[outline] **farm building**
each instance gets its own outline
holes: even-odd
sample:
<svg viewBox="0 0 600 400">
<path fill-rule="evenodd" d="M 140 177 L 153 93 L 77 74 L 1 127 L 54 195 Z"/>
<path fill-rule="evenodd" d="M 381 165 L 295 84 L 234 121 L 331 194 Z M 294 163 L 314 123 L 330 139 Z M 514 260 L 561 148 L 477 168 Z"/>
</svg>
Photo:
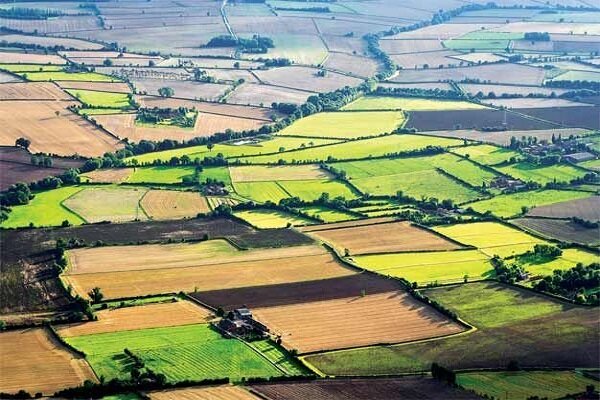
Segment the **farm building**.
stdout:
<svg viewBox="0 0 600 400">
<path fill-rule="evenodd" d="M 565 160 L 572 163 L 577 163 L 592 160 L 596 158 L 595 155 L 592 154 L 588 152 L 578 152 L 580 153 L 576 153 L 565 155 L 564 158 Z"/>
<path fill-rule="evenodd" d="M 239 336 L 248 339 L 259 337 L 260 338 L 265 337 L 269 331 L 268 327 L 259 322 L 254 319 L 251 311 L 248 308 L 242 307 L 229 312 L 226 317 L 220 320 L 217 326 L 223 331 L 232 335 Z"/>
</svg>

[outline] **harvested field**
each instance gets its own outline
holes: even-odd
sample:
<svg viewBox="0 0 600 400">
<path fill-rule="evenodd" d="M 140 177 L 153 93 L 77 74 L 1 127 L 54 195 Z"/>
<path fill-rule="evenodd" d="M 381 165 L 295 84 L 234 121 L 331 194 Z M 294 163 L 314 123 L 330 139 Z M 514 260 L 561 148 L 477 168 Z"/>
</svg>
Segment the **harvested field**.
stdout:
<svg viewBox="0 0 600 400">
<path fill-rule="evenodd" d="M 210 208 L 205 197 L 196 192 L 173 191 L 167 190 L 149 190 L 143 197 L 139 203 L 147 215 L 152 219 L 173 219 L 191 217 L 195 217 L 199 214 L 206 214 L 210 212 Z"/>
<path fill-rule="evenodd" d="M 378 96 L 365 96 L 343 107 L 343 110 L 349 110 L 353 111 L 362 110 L 392 110 L 415 111 L 431 111 L 454 110 L 485 109 L 485 107 L 479 104 L 463 101 L 443 100 L 420 98 L 409 98 Z"/>
<path fill-rule="evenodd" d="M 282 338 L 282 345 L 288 349 L 297 349 L 298 353 L 303 353 L 388 343 L 397 343 L 447 335 L 460 332 L 463 328 L 420 303 L 404 292 L 398 291 L 391 291 L 377 294 L 368 294 L 338 299 L 253 309 L 254 316 Z M 400 331 L 397 326 L 403 326 Z M 322 329 L 325 325 L 329 329 Z"/>
<path fill-rule="evenodd" d="M 506 116 L 507 130 L 536 130 L 558 128 L 557 124 L 533 119 L 525 117 L 513 112 L 506 112 L 499 110 L 450 110 L 448 111 L 416 111 L 410 113 L 406 127 L 409 128 L 415 128 L 421 131 L 427 131 L 467 129 L 479 130 L 485 127 L 502 127 Z M 501 132 L 505 135 L 512 135 L 511 133 Z M 488 133 L 482 133 L 482 136 L 490 134 Z M 570 109 L 579 107 L 569 107 Z"/>
<path fill-rule="evenodd" d="M 202 387 L 194 388 L 187 388 L 148 393 L 151 400 L 258 400 L 260 399 L 240 386 L 227 386 Z"/>
<path fill-rule="evenodd" d="M 141 247 L 119 247 L 75 250 L 69 253 L 72 269 L 64 278 L 71 283 L 78 293 L 85 293 L 95 286 L 100 286 L 107 298 L 129 297 L 157 293 L 170 293 L 182 290 L 187 291 L 209 290 L 301 281 L 348 275 L 353 272 L 339 264 L 323 249 L 317 246 L 302 246 L 291 248 L 256 250 L 239 252 L 229 245 L 216 247 L 214 241 L 196 244 L 174 245 L 152 245 Z M 122 261 L 110 271 L 106 269 L 106 260 L 118 258 Z M 138 254 L 135 250 L 143 250 L 143 254 Z M 275 272 L 274 263 L 279 263 Z"/>
<path fill-rule="evenodd" d="M 0 58 L 2 61 L 2 63 L 9 64 L 45 64 L 62 65 L 66 64 L 66 60 L 56 55 L 35 54 L 25 53 L 0 52 Z M 3 38 L 0 36 L 0 40 Z"/>
<path fill-rule="evenodd" d="M 389 57 L 398 65 L 408 70 L 425 69 L 429 70 L 429 68 L 439 68 L 439 66 L 446 67 L 459 67 L 460 61 L 450 57 L 461 53 L 449 50 L 421 53 L 393 55 Z"/>
<path fill-rule="evenodd" d="M 96 311 L 97 321 L 86 322 L 62 326 L 57 329 L 61 337 L 70 337 L 111 332 L 125 331 L 152 328 L 195 324 L 206 322 L 211 314 L 208 310 L 188 301 L 181 300 L 173 302 L 151 304 Z"/>
<path fill-rule="evenodd" d="M 570 128 L 568 129 L 553 129 L 512 131 L 490 132 L 482 132 L 474 130 L 454 130 L 434 131 L 428 132 L 428 134 L 448 138 L 458 138 L 478 141 L 505 146 L 509 145 L 512 136 L 519 138 L 523 136 L 530 137 L 528 136 L 536 137 L 539 141 L 544 140 L 550 140 L 553 135 L 565 137 L 574 136 L 584 136 L 590 133 L 588 130 L 577 128 Z"/>
<path fill-rule="evenodd" d="M 298 226 L 309 225 L 315 222 L 314 220 L 276 210 L 268 210 L 253 209 L 253 210 L 233 212 L 235 216 L 247 222 L 253 226 L 260 229 L 285 228 L 289 226 Z"/>
<path fill-rule="evenodd" d="M 62 81 L 57 83 L 61 88 L 66 89 L 89 90 L 98 91 L 102 91 L 114 93 L 131 93 L 131 89 L 127 83 L 121 82 L 101 82 L 69 81 Z"/>
<path fill-rule="evenodd" d="M 328 172 L 322 169 L 317 165 L 301 165 L 297 166 L 235 166 L 229 167 L 232 182 L 249 182 L 272 181 L 299 180 L 326 179 L 332 178 Z"/>
<path fill-rule="evenodd" d="M 183 128 L 157 125 L 153 126 L 147 125 L 139 125 L 135 122 L 136 114 L 102 115 L 96 115 L 92 117 L 101 125 L 119 138 L 127 138 L 131 141 L 138 142 L 143 139 L 154 140 L 158 141 L 164 139 L 185 140 L 200 136 L 209 136 L 219 132 L 223 132 L 227 129 L 232 129 L 238 131 L 256 129 L 264 125 L 264 121 L 259 120 L 212 114 L 199 113 L 194 128 Z"/>
<path fill-rule="evenodd" d="M 537 233 L 544 236 L 558 240 L 571 243 L 575 243 L 592 246 L 600 246 L 600 228 L 587 228 L 570 220 L 541 218 L 520 218 L 509 221 L 520 227 Z"/>
<path fill-rule="evenodd" d="M 562 127 L 574 127 L 597 130 L 600 129 L 600 106 L 589 106 L 572 107 L 538 108 L 519 109 L 517 111 L 532 117 L 543 119 L 554 123 Z"/>
<path fill-rule="evenodd" d="M 576 102 L 558 98 L 516 98 L 512 99 L 488 99 L 482 100 L 483 103 L 492 105 L 498 107 L 505 107 L 511 109 L 522 109 L 519 111 L 524 112 L 523 109 L 536 108 L 548 108 L 571 107 L 592 107 L 592 105 L 588 105 Z"/>
<path fill-rule="evenodd" d="M 81 175 L 82 181 L 92 183 L 119 183 L 125 181 L 130 177 L 134 170 L 130 168 L 113 168 L 111 169 L 102 169 L 91 171 Z"/>
<path fill-rule="evenodd" d="M 85 16 L 62 16 L 45 20 L 28 20 L 0 18 L 0 26 L 19 31 L 30 33 L 37 33 L 46 34 L 82 30 L 91 30 L 100 28 L 97 16 L 83 15 Z"/>
<path fill-rule="evenodd" d="M 71 210 L 84 219 L 89 222 L 98 222 L 107 221 L 118 222 L 147 219 L 147 217 L 139 205 L 141 199 L 148 190 L 145 188 L 95 187 L 97 188 L 86 188 L 64 200 L 63 204 L 67 209 Z"/>
<path fill-rule="evenodd" d="M 567 218 L 576 217 L 591 221 L 600 221 L 600 196 L 592 196 L 586 198 L 562 202 L 533 208 L 533 209 L 526 214 L 529 216 L 533 216 L 557 218 Z"/>
<path fill-rule="evenodd" d="M 461 89 L 473 96 L 481 92 L 484 96 L 488 96 L 492 92 L 498 97 L 505 95 L 519 95 L 526 96 L 530 94 L 540 94 L 550 96 L 553 92 L 557 95 L 565 93 L 568 89 L 541 87 L 539 86 L 509 85 L 477 84 L 465 83 L 458 84 L 460 85 Z"/>
<path fill-rule="evenodd" d="M 363 291 L 368 294 L 386 293 L 392 291 L 398 290 L 400 287 L 397 281 L 382 278 L 373 274 L 359 273 L 346 276 L 299 282 L 228 289 L 224 289 L 192 293 L 191 296 L 209 305 L 229 310 L 241 307 L 245 305 L 251 308 L 272 307 L 319 301 L 324 301 L 359 296 Z"/>
<path fill-rule="evenodd" d="M 383 38 L 385 39 L 380 40 L 380 46 L 382 50 L 391 55 L 404 54 L 420 54 L 426 52 L 433 52 L 445 50 L 440 40 L 405 39 L 401 40 L 392 40 Z"/>
<path fill-rule="evenodd" d="M 329 92 L 347 86 L 357 86 L 362 80 L 358 78 L 350 77 L 333 72 L 327 73 L 325 77 L 317 77 L 318 69 L 309 67 L 295 66 L 288 67 L 283 67 L 262 71 L 255 72 L 261 82 L 272 85 L 315 92 Z"/>
<path fill-rule="evenodd" d="M 3 372 L 0 376 L 0 392 L 15 393 L 22 389 L 32 393 L 41 392 L 45 394 L 52 394 L 58 390 L 82 384 L 84 380 L 96 381 L 95 375 L 84 359 L 76 357 L 63 346 L 58 343 L 45 328 L 34 328 L 23 330 L 19 330 L 0 333 L 0 339 L 2 343 L 0 347 L 0 368 Z"/>
<path fill-rule="evenodd" d="M 14 83 L 21 82 L 24 80 L 19 77 L 17 77 L 9 73 L 0 70 L 0 83 L 4 84 L 5 83 Z"/>
<path fill-rule="evenodd" d="M 69 156 L 75 154 L 86 156 L 98 156 L 108 152 L 112 152 L 121 147 L 118 140 L 92 125 L 79 116 L 65 109 L 70 104 L 66 102 L 39 101 L 24 107 L 22 101 L 0 101 L 0 124 L 4 128 L 0 135 L 0 145 L 14 145 L 16 139 L 20 137 L 28 138 L 31 142 L 30 151 L 35 152 L 42 152 Z"/>
<path fill-rule="evenodd" d="M 231 85 L 228 85 L 190 81 L 169 80 L 167 85 L 174 90 L 174 96 L 185 99 L 217 101 Z M 137 92 L 155 96 L 159 95 L 158 89 L 165 86 L 165 81 L 161 79 L 133 79 L 132 84 L 137 90 Z"/>
<path fill-rule="evenodd" d="M 359 77 L 368 78 L 376 74 L 378 69 L 378 63 L 371 58 L 361 56 L 351 55 L 343 53 L 335 53 L 331 52 L 322 67 L 324 67 L 329 70 L 344 72 Z"/>
<path fill-rule="evenodd" d="M 42 82 L 32 82 L 30 83 L 5 83 L 0 86 L 0 100 L 45 100 L 49 101 L 58 100 L 63 100 L 72 101 L 72 97 L 59 89 L 55 84 Z"/>
<path fill-rule="evenodd" d="M 102 44 L 71 38 L 64 38 L 44 36 L 23 35 L 17 34 L 10 34 L 6 35 L 2 35 L 0 39 L 12 43 L 34 44 L 46 47 L 58 46 L 62 46 L 66 48 L 81 50 L 98 50 L 104 47 Z"/>
<path fill-rule="evenodd" d="M 312 92 L 298 90 L 267 85 L 249 83 L 245 83 L 237 87 L 227 98 L 227 102 L 236 104 L 261 105 L 268 106 L 274 102 L 284 102 L 296 104 L 301 104 L 305 102 L 308 97 L 312 95 Z"/>
<path fill-rule="evenodd" d="M 353 255 L 358 254 L 381 253 L 409 251 L 438 250 L 451 250 L 463 247 L 423 228 L 418 227 L 408 222 L 394 222 L 384 224 L 366 225 L 317 231 L 314 236 L 331 244 L 343 252 L 345 248 Z"/>
<path fill-rule="evenodd" d="M 412 399 L 429 400 L 443 399 L 450 400 L 474 400 L 480 397 L 460 389 L 454 388 L 439 381 L 428 377 L 403 377 L 401 378 L 375 378 L 333 379 L 297 382 L 258 384 L 251 385 L 252 389 L 272 400 L 295 400 L 316 399 L 339 400 L 408 400 Z"/>
<path fill-rule="evenodd" d="M 375 218 L 353 221 L 339 222 L 327 224 L 317 225 L 312 226 L 300 228 L 299 230 L 305 233 L 326 230 L 341 228 L 352 228 L 361 226 L 366 225 L 372 225 L 374 224 L 392 222 L 396 220 L 396 219 L 392 217 L 378 217 L 380 218 Z"/>
</svg>

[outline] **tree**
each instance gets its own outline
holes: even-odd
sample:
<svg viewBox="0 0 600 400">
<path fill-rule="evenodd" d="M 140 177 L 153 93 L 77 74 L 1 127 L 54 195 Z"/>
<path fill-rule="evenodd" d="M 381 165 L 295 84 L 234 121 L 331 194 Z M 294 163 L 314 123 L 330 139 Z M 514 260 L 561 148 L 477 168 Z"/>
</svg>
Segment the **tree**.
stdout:
<svg viewBox="0 0 600 400">
<path fill-rule="evenodd" d="M 208 143 L 207 146 L 208 150 L 211 151 L 212 151 L 212 150 L 214 147 L 214 143 Z"/>
<path fill-rule="evenodd" d="M 113 61 L 111 59 L 107 58 L 103 61 L 103 64 L 104 66 L 109 67 L 113 65 Z"/>
<path fill-rule="evenodd" d="M 89 296 L 93 303 L 98 303 L 102 300 L 104 296 L 102 293 L 100 288 L 98 287 L 94 287 L 89 293 L 88 291 L 88 296 Z"/>
<path fill-rule="evenodd" d="M 174 91 L 171 87 L 162 87 L 158 89 L 158 92 L 161 97 L 170 97 L 174 96 L 175 92 Z"/>
<path fill-rule="evenodd" d="M 25 149 L 26 150 L 28 149 L 31 143 L 29 139 L 23 137 L 19 137 L 21 138 L 16 139 L 15 144 L 17 147 L 21 147 Z"/>
</svg>

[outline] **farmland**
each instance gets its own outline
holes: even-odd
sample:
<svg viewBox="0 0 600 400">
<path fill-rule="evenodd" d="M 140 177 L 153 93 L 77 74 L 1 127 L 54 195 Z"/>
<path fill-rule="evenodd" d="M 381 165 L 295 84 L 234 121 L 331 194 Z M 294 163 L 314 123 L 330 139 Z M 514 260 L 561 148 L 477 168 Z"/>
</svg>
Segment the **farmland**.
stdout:
<svg viewBox="0 0 600 400">
<path fill-rule="evenodd" d="M 246 390 L 239 386 L 216 386 L 212 387 L 208 387 L 188 388 L 171 390 L 154 392 L 149 393 L 151 400 L 166 400 L 189 399 L 210 399 L 212 398 L 224 400 L 257 400 L 258 398 Z"/>
<path fill-rule="evenodd" d="M 513 164 L 503 167 L 497 167 L 498 170 L 505 174 L 526 182 L 533 181 L 542 184 L 553 182 L 568 182 L 574 179 L 580 178 L 584 176 L 585 172 L 572 166 L 568 165 L 537 166 L 526 162 Z"/>
<path fill-rule="evenodd" d="M 312 220 L 279 211 L 265 210 L 252 210 L 250 211 L 241 211 L 233 213 L 235 216 L 244 220 L 255 227 L 260 229 L 277 228 L 284 228 L 289 225 L 298 226 L 314 223 Z"/>
<path fill-rule="evenodd" d="M 595 246 L 600 245 L 600 230 L 597 228 L 587 228 L 572 221 L 559 219 L 535 218 L 520 218 L 510 221 L 521 227 L 532 231 L 544 236 L 557 239 L 566 242 L 570 242 Z"/>
<path fill-rule="evenodd" d="M 198 193 L 190 192 L 162 190 L 149 190 L 140 201 L 140 205 L 148 216 L 153 219 L 172 219 L 190 217 L 194 217 L 200 214 L 209 214 L 210 208 L 205 197 L 200 196 Z"/>
<path fill-rule="evenodd" d="M 145 194 L 147 190 L 144 188 L 86 188 L 65 199 L 62 204 L 67 208 L 89 222 L 112 221 L 120 221 L 143 220 L 148 218 L 139 205 L 140 200 Z"/>
<path fill-rule="evenodd" d="M 482 144 L 483 145 L 478 145 L 458 148 L 451 150 L 455 153 L 464 156 L 468 155 L 469 158 L 482 164 L 489 165 L 493 165 L 502 163 L 508 161 L 512 158 L 519 158 L 519 153 L 505 148 Z"/>
<path fill-rule="evenodd" d="M 485 107 L 478 104 L 461 101 L 442 101 L 423 99 L 397 98 L 395 97 L 381 97 L 363 97 L 345 106 L 343 110 L 357 111 L 362 110 L 397 110 L 412 111 L 441 110 L 481 109 Z"/>
<path fill-rule="evenodd" d="M 556 204 L 548 205 L 540 205 L 532 209 L 527 215 L 534 216 L 560 218 L 566 218 L 573 216 L 592 221 L 596 221 L 600 220 L 600 214 L 598 211 L 600 204 L 600 197 L 596 196 L 592 196 L 568 201 L 557 201 Z"/>
<path fill-rule="evenodd" d="M 127 94 L 121 93 L 100 92 L 89 90 L 70 89 L 66 91 L 80 101 L 87 107 L 98 107 L 122 109 L 131 107 Z"/>
</svg>

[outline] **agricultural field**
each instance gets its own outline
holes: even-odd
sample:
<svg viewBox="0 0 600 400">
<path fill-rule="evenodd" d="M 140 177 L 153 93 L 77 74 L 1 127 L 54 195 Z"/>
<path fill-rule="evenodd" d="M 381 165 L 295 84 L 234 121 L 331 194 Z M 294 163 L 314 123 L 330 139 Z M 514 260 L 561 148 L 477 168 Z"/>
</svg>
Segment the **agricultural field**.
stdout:
<svg viewBox="0 0 600 400">
<path fill-rule="evenodd" d="M 226 385 L 222 386 L 187 388 L 153 392 L 148 393 L 151 400 L 167 400 L 188 399 L 192 400 L 196 399 L 203 400 L 201 399 L 238 400 L 256 400 L 260 399 L 240 386 L 233 386 Z"/>
<path fill-rule="evenodd" d="M 295 215 L 275 210 L 259 209 L 258 210 L 238 211 L 233 214 L 237 217 L 247 222 L 253 226 L 260 229 L 279 228 L 284 228 L 290 226 L 299 226 L 313 224 L 315 221 Z"/>
<path fill-rule="evenodd" d="M 66 91 L 81 102 L 87 107 L 109 108 L 120 109 L 130 108 L 131 106 L 127 94 L 123 93 L 116 93 L 87 90 L 74 89 L 70 89 Z"/>
<path fill-rule="evenodd" d="M 519 179 L 525 182 L 536 182 L 542 185 L 552 182 L 569 182 L 574 179 L 580 178 L 584 176 L 586 172 L 567 164 L 558 164 L 550 166 L 540 166 L 525 162 L 518 163 L 500 167 L 496 167 L 496 169 L 503 173 L 516 179 Z"/>
<path fill-rule="evenodd" d="M 278 135 L 287 136 L 345 139 L 351 139 L 362 138 L 390 133 L 397 128 L 401 127 L 404 121 L 404 117 L 403 113 L 396 111 L 366 111 L 364 112 L 350 112 L 320 113 L 304 118 L 279 132 Z"/>
<path fill-rule="evenodd" d="M 528 212 L 527 216 L 540 217 L 563 218 L 568 218 L 573 216 L 581 218 L 585 220 L 594 221 L 600 221 L 600 196 L 591 196 L 587 197 L 581 196 L 583 198 L 566 201 L 556 201 L 555 204 L 541 205 L 534 207 Z"/>
<path fill-rule="evenodd" d="M 587 228 L 570 220 L 542 218 L 521 218 L 510 221 L 522 228 L 529 230 L 543 236 L 570 243 L 574 243 L 592 246 L 600 246 L 600 228 Z"/>
<path fill-rule="evenodd" d="M 378 96 L 376 97 L 362 97 L 342 108 L 343 110 L 350 111 L 377 110 L 398 110 L 409 111 L 454 110 L 477 109 L 481 109 L 486 108 L 480 104 L 461 101 L 453 101 L 407 98 Z"/>
<path fill-rule="evenodd" d="M 320 219 L 326 223 L 333 223 L 341 221 L 353 220 L 358 218 L 358 216 L 344 211 L 336 210 L 324 207 L 317 206 L 301 207 L 300 210 L 301 211 L 308 214 L 309 216 Z"/>
<path fill-rule="evenodd" d="M 61 205 L 88 222 L 93 222 L 112 221 L 117 222 L 121 221 L 144 220 L 148 218 L 140 204 L 141 200 L 147 192 L 147 188 L 96 187 L 81 190 L 64 200 Z"/>
<path fill-rule="evenodd" d="M 233 182 L 250 182 L 273 181 L 302 180 L 314 180 L 331 178 L 331 175 L 317 165 L 300 165 L 296 166 L 235 166 L 229 168 L 230 175 Z"/>
<path fill-rule="evenodd" d="M 209 214 L 210 208 L 207 199 L 196 192 L 191 192 L 164 190 L 149 190 L 143 197 L 140 202 L 141 207 L 149 218 L 159 220 L 163 219 L 192 218 L 200 214 Z"/>
<path fill-rule="evenodd" d="M 452 152 L 466 157 L 478 163 L 490 166 L 507 162 L 513 158 L 518 159 L 519 157 L 519 153 L 515 151 L 501 147 L 483 144 L 477 145 L 452 149 Z"/>
</svg>

